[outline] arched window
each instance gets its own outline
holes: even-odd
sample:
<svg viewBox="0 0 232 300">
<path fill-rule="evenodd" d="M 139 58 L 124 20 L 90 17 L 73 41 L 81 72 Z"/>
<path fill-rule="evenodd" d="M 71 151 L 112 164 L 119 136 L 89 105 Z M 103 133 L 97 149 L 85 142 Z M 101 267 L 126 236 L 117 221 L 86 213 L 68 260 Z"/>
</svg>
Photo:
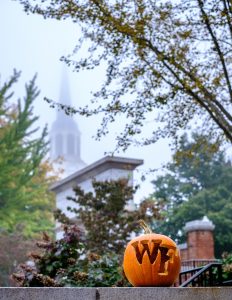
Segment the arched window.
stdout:
<svg viewBox="0 0 232 300">
<path fill-rule="evenodd" d="M 64 152 L 63 151 L 63 139 L 61 134 L 58 134 L 55 139 L 55 150 L 56 156 L 63 156 Z"/>
<path fill-rule="evenodd" d="M 80 138 L 81 137 L 77 136 L 76 141 L 76 153 L 79 158 L 80 156 Z"/>
<path fill-rule="evenodd" d="M 74 155 L 75 153 L 75 142 L 74 135 L 70 134 L 67 136 L 67 154 L 70 155 Z"/>
</svg>

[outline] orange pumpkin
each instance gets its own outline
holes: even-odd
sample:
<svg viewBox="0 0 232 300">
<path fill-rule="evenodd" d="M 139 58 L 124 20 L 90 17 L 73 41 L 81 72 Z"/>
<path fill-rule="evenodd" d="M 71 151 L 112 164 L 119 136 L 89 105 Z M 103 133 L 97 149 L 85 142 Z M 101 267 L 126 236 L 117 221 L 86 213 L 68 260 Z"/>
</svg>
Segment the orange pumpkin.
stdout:
<svg viewBox="0 0 232 300">
<path fill-rule="evenodd" d="M 140 221 L 140 225 L 145 229 L 145 234 L 144 234 L 133 239 L 127 245 L 124 255 L 123 267 L 125 275 L 130 283 L 135 287 L 150 286 L 171 286 L 175 281 L 180 271 L 180 258 L 179 251 L 174 241 L 168 237 L 160 234 L 152 233 L 144 221 Z"/>
</svg>

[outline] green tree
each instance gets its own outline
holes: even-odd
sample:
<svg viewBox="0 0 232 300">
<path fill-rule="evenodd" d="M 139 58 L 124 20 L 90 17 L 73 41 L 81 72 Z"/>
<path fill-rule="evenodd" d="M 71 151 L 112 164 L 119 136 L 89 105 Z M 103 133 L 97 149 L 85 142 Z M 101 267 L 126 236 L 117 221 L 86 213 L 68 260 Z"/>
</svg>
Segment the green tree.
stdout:
<svg viewBox="0 0 232 300">
<path fill-rule="evenodd" d="M 80 1 L 70 0 L 58 1 L 46 0 L 42 2 L 37 0 L 18 0 L 24 7 L 25 11 L 60 20 L 68 18 L 80 25 L 83 33 L 74 52 L 73 57 L 63 58 L 66 62 L 77 70 L 97 68 L 103 61 L 106 68 L 106 77 L 100 90 L 95 93 L 95 101 L 88 107 L 77 109 L 66 107 L 67 113 L 76 112 L 89 116 L 98 113 L 104 113 L 102 126 L 97 133 L 99 137 L 107 132 L 107 125 L 123 114 L 127 117 L 124 130 L 118 134 L 117 141 L 118 146 L 125 149 L 133 142 L 144 145 L 156 142 L 159 138 L 166 137 L 174 138 L 178 144 L 179 131 L 188 130 L 199 125 L 199 132 L 213 132 L 215 140 L 221 137 L 225 140 L 232 142 L 232 72 L 231 54 L 232 50 L 232 5 L 230 0 L 213 0 L 209 1 L 197 0 L 178 1 L 162 0 L 157 1 L 139 0 L 126 0 L 102 1 L 96 0 Z M 152 119 L 155 124 L 150 135 L 142 139 L 140 135 L 143 129 L 145 119 Z M 79 59 L 78 49 L 88 47 L 87 54 Z"/>
<path fill-rule="evenodd" d="M 138 232 L 140 229 L 137 223 L 139 219 L 143 219 L 149 222 L 154 216 L 159 217 L 159 210 L 155 202 L 148 200 L 141 203 L 139 208 L 131 210 L 128 205 L 130 200 L 132 200 L 135 189 L 128 185 L 128 180 L 124 178 L 123 179 L 102 182 L 100 181 L 92 181 L 94 192 L 85 192 L 79 187 L 74 188 L 75 197 L 68 197 L 69 200 L 76 204 L 75 206 L 71 205 L 67 208 L 76 214 L 76 220 L 83 224 L 86 231 L 85 236 L 85 245 L 88 250 L 97 254 L 107 253 L 112 252 L 120 254 L 124 251 L 126 245 L 129 241 L 133 232 Z M 61 222 L 70 223 L 70 221 L 62 214 L 57 216 Z"/>
<path fill-rule="evenodd" d="M 0 89 L 0 167 L 1 171 L 0 176 L 0 227 L 2 231 L 10 232 L 14 232 L 19 225 L 25 236 L 30 237 L 44 230 L 51 230 L 53 226 L 52 210 L 54 209 L 54 197 L 48 190 L 49 186 L 55 177 L 47 175 L 49 170 L 51 170 L 51 165 L 45 160 L 45 156 L 48 150 L 48 143 L 46 139 L 47 131 L 46 126 L 40 134 L 35 126 L 38 117 L 33 115 L 33 104 L 39 93 L 34 78 L 26 85 L 26 94 L 23 102 L 19 100 L 15 105 L 11 100 L 13 95 L 12 88 L 19 78 L 20 73 L 15 71 L 10 80 L 3 85 Z"/>
<path fill-rule="evenodd" d="M 199 219 L 206 215 L 212 220 L 216 227 L 214 232 L 215 240 L 215 251 L 217 258 L 225 251 L 230 251 L 232 247 L 232 233 L 231 235 L 232 225 L 231 217 L 232 209 L 232 167 L 231 162 L 227 160 L 224 152 L 216 145 L 211 142 L 208 137 L 194 134 L 192 141 L 188 140 L 186 136 L 182 137 L 180 150 L 173 155 L 173 161 L 167 165 L 167 174 L 158 177 L 153 182 L 155 191 L 153 195 L 158 201 L 161 200 L 165 203 L 165 208 L 164 212 L 166 222 L 156 222 L 156 225 L 163 234 L 168 234 L 179 242 L 182 242 L 185 238 L 182 229 L 186 222 L 196 219 Z"/>
</svg>

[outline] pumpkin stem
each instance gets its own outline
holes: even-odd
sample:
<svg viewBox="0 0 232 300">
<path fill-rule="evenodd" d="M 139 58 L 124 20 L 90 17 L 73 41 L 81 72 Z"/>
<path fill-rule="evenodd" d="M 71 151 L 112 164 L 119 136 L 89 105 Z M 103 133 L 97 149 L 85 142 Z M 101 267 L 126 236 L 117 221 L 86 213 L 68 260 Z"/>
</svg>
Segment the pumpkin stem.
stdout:
<svg viewBox="0 0 232 300">
<path fill-rule="evenodd" d="M 145 234 L 151 234 L 152 232 L 152 231 L 149 226 L 148 226 L 144 220 L 140 219 L 138 222 L 142 229 L 143 227 Z"/>
</svg>

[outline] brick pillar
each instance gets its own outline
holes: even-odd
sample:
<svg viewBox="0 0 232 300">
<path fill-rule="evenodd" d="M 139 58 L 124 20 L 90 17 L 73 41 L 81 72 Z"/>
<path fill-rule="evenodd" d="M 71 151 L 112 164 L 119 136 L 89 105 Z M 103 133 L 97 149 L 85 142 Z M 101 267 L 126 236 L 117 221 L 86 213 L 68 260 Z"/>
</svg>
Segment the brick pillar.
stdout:
<svg viewBox="0 0 232 300">
<path fill-rule="evenodd" d="M 187 234 L 187 259 L 189 260 L 200 259 L 215 259 L 214 252 L 214 242 L 213 231 L 215 227 L 213 223 L 205 216 L 202 220 L 197 220 L 189 222 L 187 222 L 184 228 L 184 229 Z"/>
</svg>

